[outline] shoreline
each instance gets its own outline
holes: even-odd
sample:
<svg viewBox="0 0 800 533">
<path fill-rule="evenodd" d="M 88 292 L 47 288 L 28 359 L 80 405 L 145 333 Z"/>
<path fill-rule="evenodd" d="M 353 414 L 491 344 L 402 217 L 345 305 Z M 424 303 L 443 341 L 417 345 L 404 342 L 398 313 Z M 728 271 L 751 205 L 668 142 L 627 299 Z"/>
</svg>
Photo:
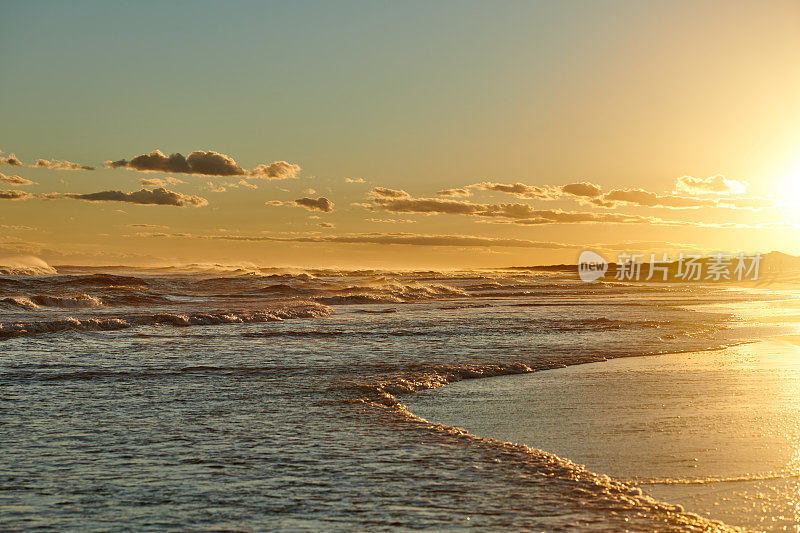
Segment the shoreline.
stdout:
<svg viewBox="0 0 800 533">
<path fill-rule="evenodd" d="M 681 531 L 687 528 L 699 528 L 705 531 L 745 531 L 741 528 L 711 517 L 705 517 L 685 509 L 682 505 L 673 503 L 645 494 L 638 485 L 642 484 L 596 472 L 570 459 L 534 446 L 489 437 L 480 436 L 460 427 L 431 421 L 415 413 L 401 399 L 422 392 L 431 392 L 458 383 L 479 381 L 486 378 L 507 378 L 609 362 L 614 360 L 647 358 L 691 353 L 714 352 L 729 349 L 732 344 L 703 350 L 686 350 L 667 353 L 623 356 L 558 365 L 535 369 L 518 362 L 510 365 L 474 365 L 469 368 L 455 369 L 449 368 L 422 374 L 414 380 L 399 378 L 392 382 L 385 382 L 375 387 L 376 399 L 360 398 L 349 401 L 377 409 L 382 417 L 388 414 L 405 423 L 421 424 L 425 428 L 438 434 L 459 438 L 468 445 L 489 448 L 496 452 L 511 452 L 517 455 L 520 468 L 544 469 L 550 477 L 556 472 L 565 474 L 585 491 L 588 487 L 614 499 L 624 507 L 633 503 L 643 511 L 652 514 L 651 518 L 663 530 L 673 530 Z M 733 345 L 757 344 L 760 340 L 746 340 Z"/>
<path fill-rule="evenodd" d="M 581 467 L 596 475 L 603 477 L 607 474 L 615 481 L 647 491 L 646 496 L 667 505 L 676 505 L 687 509 L 686 514 L 709 520 L 716 525 L 720 524 L 732 530 L 737 530 L 729 516 L 732 512 L 715 514 L 700 513 L 680 497 L 669 497 L 664 495 L 679 490 L 681 486 L 710 485 L 738 481 L 747 483 L 766 482 L 773 480 L 779 483 L 800 477 L 800 473 L 795 472 L 777 471 L 751 473 L 740 475 L 727 475 L 714 477 L 706 475 L 696 479 L 660 479 L 619 475 L 596 468 L 590 464 Z M 780 335 L 739 343 L 733 346 L 703 350 L 695 350 L 650 356 L 624 357 L 611 358 L 604 361 L 607 365 L 592 365 L 581 363 L 564 367 L 548 369 L 553 372 L 534 372 L 540 376 L 561 372 L 569 375 L 591 374 L 594 370 L 598 370 L 595 374 L 601 374 L 600 367 L 607 370 L 615 365 L 623 368 L 656 366 L 657 362 L 667 359 L 683 358 L 681 365 L 689 366 L 697 364 L 691 360 L 712 361 L 718 360 L 738 350 L 743 350 L 755 353 L 768 353 L 772 348 L 786 353 L 798 351 L 798 337 L 794 335 Z M 533 383 L 533 376 L 522 376 L 512 377 L 509 375 L 497 378 L 507 382 L 503 387 L 503 393 L 496 396 L 486 393 L 476 392 L 472 389 L 484 389 L 483 385 L 477 386 L 481 380 L 462 381 L 456 386 L 459 390 L 459 405 L 455 405 L 453 389 L 429 404 L 448 404 L 453 408 L 451 413 L 440 405 L 437 408 L 439 412 L 449 412 L 449 417 L 432 417 L 443 425 L 466 426 L 471 435 L 507 444 L 515 442 L 524 443 L 518 445 L 540 450 L 549 449 L 529 440 L 519 439 L 506 440 L 507 434 L 503 434 L 475 431 L 478 417 L 486 415 L 473 415 L 472 424 L 457 424 L 453 421 L 459 409 L 463 412 L 469 412 L 469 406 L 479 410 L 480 401 L 493 405 L 498 401 L 508 402 L 510 400 L 500 400 L 506 392 L 512 388 L 530 390 L 525 388 L 525 383 Z M 420 409 L 421 403 L 413 401 L 408 409 L 411 414 L 424 420 L 432 418 L 429 414 L 432 409 L 431 405 L 421 404 L 428 409 Z M 549 448 L 555 456 L 574 464 L 586 461 L 581 457 L 563 453 L 558 449 Z M 434 399 L 438 394 L 430 391 L 424 395 Z M 743 523 L 737 527 L 753 527 L 752 523 Z M 469 420 L 469 415 L 461 415 L 461 420 Z M 505 414 L 497 412 L 496 417 L 502 419 Z M 467 397 L 471 401 L 466 407 L 464 402 Z M 655 484 L 667 489 L 653 488 Z M 512 397 L 521 399 L 522 395 Z M 428 422 L 436 426 L 436 422 Z"/>
</svg>

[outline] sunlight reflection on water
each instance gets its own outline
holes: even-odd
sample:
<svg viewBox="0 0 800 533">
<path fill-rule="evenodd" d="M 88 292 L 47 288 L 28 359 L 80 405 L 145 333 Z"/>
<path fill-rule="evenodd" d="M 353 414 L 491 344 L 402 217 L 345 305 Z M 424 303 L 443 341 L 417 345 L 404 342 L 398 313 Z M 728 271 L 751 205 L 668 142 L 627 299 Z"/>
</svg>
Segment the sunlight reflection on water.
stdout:
<svg viewBox="0 0 800 533">
<path fill-rule="evenodd" d="M 420 393 L 405 400 L 412 412 L 429 420 L 464 428 L 477 435 L 530 445 L 587 465 L 590 470 L 635 482 L 656 498 L 682 505 L 689 511 L 749 528 L 776 530 L 796 530 L 800 521 L 800 348 L 796 334 L 714 351 L 620 359 L 530 374 L 460 382 L 442 389 Z M 771 302 L 747 303 L 735 306 L 745 324 L 796 324 L 797 300 L 786 305 Z"/>
</svg>

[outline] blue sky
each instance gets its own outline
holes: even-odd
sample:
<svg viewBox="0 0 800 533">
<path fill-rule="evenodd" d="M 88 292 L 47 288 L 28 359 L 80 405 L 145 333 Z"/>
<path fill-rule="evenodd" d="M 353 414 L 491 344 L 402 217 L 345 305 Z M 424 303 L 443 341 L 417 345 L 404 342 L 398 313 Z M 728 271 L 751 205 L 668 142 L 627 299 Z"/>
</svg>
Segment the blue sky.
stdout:
<svg viewBox="0 0 800 533">
<path fill-rule="evenodd" d="M 269 161 L 288 161 L 302 166 L 300 179 L 221 194 L 200 214 L 149 206 L 124 206 L 158 219 L 171 228 L 206 232 L 221 228 L 242 233 L 307 230 L 309 213 L 265 207 L 265 202 L 314 191 L 337 201 L 337 231 L 386 231 L 364 221 L 377 216 L 343 207 L 362 202 L 370 186 L 392 187 L 424 198 L 441 189 L 487 181 L 555 186 L 576 181 L 596 183 L 606 188 L 637 188 L 668 194 L 679 176 L 707 177 L 720 174 L 749 183 L 748 195 L 770 196 L 800 167 L 796 147 L 800 137 L 800 68 L 795 60 L 800 49 L 800 6 L 791 2 L 647 2 L 4 2 L 0 7 L 0 47 L 3 51 L 1 149 L 28 162 L 40 157 L 77 161 L 100 168 L 94 173 L 25 170 L 36 194 L 138 189 L 141 176 L 126 170 L 102 170 L 103 162 L 161 150 L 166 153 L 211 150 L 229 155 L 246 168 Z M 68 239 L 81 249 L 99 245 L 84 225 L 95 225 L 111 207 L 33 198 L 6 209 L 5 225 L 24 224 L 25 213 L 53 235 L 63 231 L 46 212 L 76 218 Z M 586 233 L 584 226 L 502 227 L 434 215 L 420 217 L 413 231 L 428 234 L 464 233 L 578 243 Z M 673 214 L 683 220 L 754 222 L 752 213 Z M 736 242 L 729 235 L 696 233 L 690 240 L 704 246 Z M 193 179 L 180 186 L 184 194 L 202 194 L 208 180 Z M 346 178 L 364 178 L 367 189 L 340 185 Z M 619 233 L 606 224 L 592 231 L 601 238 Z M 630 239 L 651 240 L 644 228 L 637 228 Z M 665 230 L 674 243 L 682 233 L 676 228 Z M 109 226 L 126 226 L 109 215 Z M 758 221 L 782 220 L 765 214 Z"/>
</svg>

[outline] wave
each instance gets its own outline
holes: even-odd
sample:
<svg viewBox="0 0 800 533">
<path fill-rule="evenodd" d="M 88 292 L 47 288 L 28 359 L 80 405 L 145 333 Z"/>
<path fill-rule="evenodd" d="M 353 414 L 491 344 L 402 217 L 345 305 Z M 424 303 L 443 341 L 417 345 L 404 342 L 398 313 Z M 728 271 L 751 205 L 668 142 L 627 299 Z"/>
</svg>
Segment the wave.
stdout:
<svg viewBox="0 0 800 533">
<path fill-rule="evenodd" d="M 488 438 L 479 437 L 460 428 L 430 422 L 412 413 L 396 396 L 439 387 L 460 380 L 534 372 L 532 368 L 520 362 L 507 364 L 467 365 L 463 366 L 441 367 L 407 376 L 400 376 L 370 383 L 349 383 L 356 397 L 349 402 L 363 405 L 367 409 L 375 409 L 398 425 L 417 427 L 463 441 L 468 445 L 481 447 L 495 461 L 514 464 L 520 470 L 520 475 L 545 476 L 552 479 L 554 483 L 565 482 L 572 484 L 570 491 L 584 505 L 587 498 L 595 499 L 597 504 L 610 511 L 617 507 L 629 510 L 634 509 L 660 518 L 665 529 L 721 531 L 730 529 L 724 523 L 685 512 L 682 506 L 665 503 L 644 494 L 641 489 L 630 483 L 592 472 L 583 466 L 553 454 L 527 446 Z"/>
<path fill-rule="evenodd" d="M 90 308 L 103 307 L 105 303 L 99 298 L 83 293 L 71 296 L 61 296 L 39 295 L 30 297 L 30 300 L 38 306 L 64 308 Z"/>
<path fill-rule="evenodd" d="M 102 301 L 109 306 L 123 306 L 132 307 L 152 305 L 164 305 L 174 302 L 170 297 L 158 294 L 150 294 L 138 291 L 124 290 L 116 286 L 114 291 L 102 297 Z"/>
<path fill-rule="evenodd" d="M 494 307 L 494 304 L 486 303 L 466 303 L 464 304 L 459 304 L 439 307 L 438 309 L 443 310 L 471 309 L 475 309 L 486 308 Z"/>
<path fill-rule="evenodd" d="M 629 481 L 630 483 L 646 485 L 701 485 L 719 483 L 731 483 L 775 480 L 796 478 L 800 477 L 800 472 L 796 471 L 781 471 L 752 474 L 744 474 L 740 476 L 719 477 L 713 476 L 698 478 L 634 478 Z"/>
<path fill-rule="evenodd" d="M 39 309 L 39 306 L 30 299 L 30 298 L 22 296 L 16 296 L 14 297 L 8 297 L 0 299 L 0 306 L 5 308 L 16 309 L 23 309 L 32 310 Z"/>
<path fill-rule="evenodd" d="M 611 319 L 604 317 L 592 317 L 590 318 L 578 319 L 566 321 L 559 319 L 537 319 L 533 321 L 536 325 L 546 328 L 551 331 L 567 332 L 572 331 L 598 331 L 637 328 L 658 328 L 675 325 L 676 321 L 638 320 Z"/>
<path fill-rule="evenodd" d="M 40 276 L 53 274 L 57 273 L 55 269 L 39 258 L 31 256 L 16 256 L 12 257 L 0 258 L 0 275 L 9 276 Z"/>
<path fill-rule="evenodd" d="M 332 311 L 329 307 L 310 302 L 271 310 L 205 313 L 161 313 L 134 315 L 118 317 L 99 317 L 79 318 L 69 317 L 52 320 L 5 323 L 0 323 L 0 339 L 23 336 L 70 331 L 111 331 L 141 326 L 165 326 L 180 327 L 277 322 L 288 319 L 311 318 L 322 318 L 330 315 Z"/>
<path fill-rule="evenodd" d="M 70 279 L 64 280 L 64 283 L 72 286 L 77 285 L 92 287 L 106 287 L 110 288 L 121 287 L 145 287 L 149 284 L 142 278 L 131 276 L 127 276 L 107 274 L 94 274 L 85 276 L 75 276 Z"/>
<path fill-rule="evenodd" d="M 330 296 L 316 296 L 313 300 L 331 305 L 390 303 L 405 303 L 435 299 L 467 297 L 468 295 L 464 290 L 443 284 L 430 284 L 389 282 L 382 286 L 353 286 L 333 291 Z"/>
<path fill-rule="evenodd" d="M 371 304 L 406 303 L 402 298 L 389 294 L 379 295 L 381 294 L 350 294 L 348 295 L 317 297 L 313 300 L 329 305 L 367 304 Z"/>
<path fill-rule="evenodd" d="M 313 293 L 313 289 L 307 288 L 299 288 L 283 283 L 279 284 L 264 286 L 250 292 L 249 294 L 265 294 L 269 295 L 294 296 L 305 296 Z"/>
</svg>

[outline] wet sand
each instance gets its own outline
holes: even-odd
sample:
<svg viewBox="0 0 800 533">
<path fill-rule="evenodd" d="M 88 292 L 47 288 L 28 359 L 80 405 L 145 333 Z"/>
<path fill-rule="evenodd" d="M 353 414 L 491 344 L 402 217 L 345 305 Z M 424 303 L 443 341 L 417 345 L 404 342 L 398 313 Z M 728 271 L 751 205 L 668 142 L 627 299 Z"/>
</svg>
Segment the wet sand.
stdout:
<svg viewBox="0 0 800 533">
<path fill-rule="evenodd" d="M 618 359 L 529 374 L 465 381 L 407 397 L 403 400 L 414 413 L 431 421 L 463 428 L 476 435 L 529 445 L 586 465 L 592 471 L 636 483 L 649 495 L 682 506 L 687 510 L 734 525 L 755 529 L 796 531 L 800 518 L 800 337 L 793 335 L 712 351 Z"/>
</svg>

